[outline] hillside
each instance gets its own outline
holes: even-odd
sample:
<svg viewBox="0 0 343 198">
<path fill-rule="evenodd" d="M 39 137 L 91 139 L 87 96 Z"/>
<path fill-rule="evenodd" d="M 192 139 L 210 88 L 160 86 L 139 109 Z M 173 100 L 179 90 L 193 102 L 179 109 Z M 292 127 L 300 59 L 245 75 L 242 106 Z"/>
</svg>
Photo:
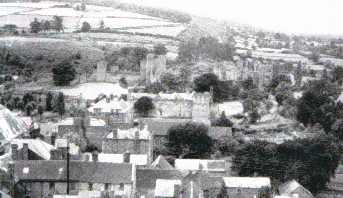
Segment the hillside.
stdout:
<svg viewBox="0 0 343 198">
<path fill-rule="evenodd" d="M 8 52 L 15 55 L 19 56 L 20 62 L 24 63 L 24 65 L 34 65 L 35 74 L 39 75 L 43 73 L 50 73 L 52 66 L 58 64 L 67 59 L 73 59 L 73 62 L 78 72 L 91 71 L 96 63 L 104 58 L 104 54 L 101 50 L 94 47 L 86 42 L 68 41 L 59 39 L 37 38 L 9 37 L 0 38 L 0 49 L 2 50 L 2 54 Z M 14 66 L 9 70 L 19 69 Z"/>
</svg>

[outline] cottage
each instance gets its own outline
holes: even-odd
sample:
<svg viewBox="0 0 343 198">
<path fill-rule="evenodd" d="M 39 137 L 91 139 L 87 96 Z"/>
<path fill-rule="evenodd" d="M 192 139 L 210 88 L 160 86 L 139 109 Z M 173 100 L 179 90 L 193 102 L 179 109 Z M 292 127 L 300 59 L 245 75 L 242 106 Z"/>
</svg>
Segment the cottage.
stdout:
<svg viewBox="0 0 343 198">
<path fill-rule="evenodd" d="M 135 178 L 135 166 L 128 163 L 106 163 L 92 160 L 94 162 L 76 161 L 70 161 L 69 166 L 69 185 L 71 194 L 76 195 L 81 191 L 99 191 L 108 193 L 112 196 L 119 195 L 126 198 L 131 197 L 134 189 Z M 53 160 L 43 161 L 39 160 L 33 161 L 22 160 L 20 161 L 16 161 L 10 165 L 9 169 L 14 176 L 16 184 L 24 187 L 31 197 L 44 197 L 55 194 L 67 194 L 67 168 L 65 160 Z M 92 159 L 98 159 L 95 155 Z"/>
<path fill-rule="evenodd" d="M 270 178 L 264 177 L 224 177 L 223 180 L 224 178 L 225 187 L 229 196 L 229 197 L 242 198 L 253 198 L 257 197 L 259 192 L 262 188 L 266 187 L 270 188 L 271 187 L 271 183 Z"/>
<path fill-rule="evenodd" d="M 11 142 L 11 150 L 12 160 L 49 160 L 50 158 L 50 154 L 51 150 L 55 149 L 55 147 L 39 139 L 13 139 Z"/>
</svg>

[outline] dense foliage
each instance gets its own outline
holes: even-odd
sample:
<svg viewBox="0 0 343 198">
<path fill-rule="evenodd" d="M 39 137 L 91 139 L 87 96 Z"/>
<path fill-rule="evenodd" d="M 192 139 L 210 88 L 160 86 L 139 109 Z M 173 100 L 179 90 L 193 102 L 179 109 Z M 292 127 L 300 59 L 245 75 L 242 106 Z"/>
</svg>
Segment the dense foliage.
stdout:
<svg viewBox="0 0 343 198">
<path fill-rule="evenodd" d="M 271 177 L 275 183 L 288 181 L 294 179 L 296 180 L 313 193 L 317 193 L 321 190 L 325 189 L 327 183 L 334 174 L 339 162 L 340 156 L 339 150 L 333 138 L 326 136 L 319 136 L 315 138 L 291 141 L 278 145 L 261 141 L 257 141 L 246 145 L 237 151 L 233 160 L 233 169 L 237 171 L 240 176 L 252 176 L 257 173 L 258 175 Z"/>
<path fill-rule="evenodd" d="M 117 65 L 119 68 L 119 70 L 125 71 L 133 71 L 137 72 L 140 71 L 140 62 L 144 59 L 145 59 L 147 55 L 149 52 L 149 50 L 143 47 L 124 47 L 119 50 L 120 51 L 115 51 L 111 54 L 106 57 L 107 61 L 108 61 L 109 65 Z"/>
<path fill-rule="evenodd" d="M 74 68 L 69 62 L 65 61 L 53 67 L 52 71 L 53 75 L 54 84 L 58 86 L 65 86 L 69 85 L 71 81 L 75 79 L 76 74 L 76 70 Z"/>
<path fill-rule="evenodd" d="M 207 135 L 208 129 L 205 125 L 196 123 L 188 122 L 190 123 L 181 124 L 171 127 L 168 131 L 168 136 L 167 140 L 166 147 L 169 153 L 180 158 L 203 158 L 209 155 L 211 151 L 213 143 L 212 139 Z"/>
<path fill-rule="evenodd" d="M 149 97 L 144 96 L 140 98 L 134 103 L 134 108 L 135 112 L 139 114 L 141 116 L 146 117 L 148 116 L 150 111 L 154 109 L 154 105 L 152 99 Z"/>
<path fill-rule="evenodd" d="M 341 116 L 342 109 L 340 109 L 338 104 L 335 102 L 339 94 L 339 90 L 337 85 L 324 80 L 314 81 L 309 84 L 304 93 L 298 104 L 297 109 L 297 119 L 306 126 L 313 125 L 317 123 L 321 124 L 325 131 L 328 132 L 332 129 L 330 128 L 337 118 Z"/>
</svg>

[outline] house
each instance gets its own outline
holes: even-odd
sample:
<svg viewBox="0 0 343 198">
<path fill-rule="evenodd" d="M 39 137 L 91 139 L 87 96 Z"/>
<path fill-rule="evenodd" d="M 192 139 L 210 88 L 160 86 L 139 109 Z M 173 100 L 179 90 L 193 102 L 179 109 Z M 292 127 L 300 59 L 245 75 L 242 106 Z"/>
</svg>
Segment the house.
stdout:
<svg viewBox="0 0 343 198">
<path fill-rule="evenodd" d="M 134 154 L 143 154 L 147 155 L 149 159 L 149 163 L 153 162 L 152 161 L 153 155 L 153 137 L 151 133 L 148 129 L 147 125 L 143 125 L 135 122 L 133 128 L 123 129 L 113 129 L 112 132 L 108 133 L 106 137 L 103 138 L 102 145 L 102 150 L 104 153 L 117 154 L 121 154 L 127 152 Z"/>
<path fill-rule="evenodd" d="M 295 180 L 291 180 L 279 186 L 279 194 L 281 195 L 293 197 L 306 198 L 314 198 L 314 197 L 310 191 L 305 188 Z"/>
<path fill-rule="evenodd" d="M 91 144 L 95 145 L 99 150 L 102 146 L 102 141 L 106 135 L 110 132 L 110 127 L 103 120 L 91 117 L 79 118 L 81 117 L 75 117 L 71 118 L 67 118 L 58 123 L 58 128 L 57 137 L 60 138 L 65 138 L 72 133 L 80 137 L 87 137 Z"/>
<path fill-rule="evenodd" d="M 143 169 L 137 169 L 136 174 L 137 179 L 136 182 L 137 197 L 154 198 L 155 196 L 155 190 L 157 185 L 156 182 L 158 180 L 180 180 L 187 175 L 187 172 L 185 172 L 178 170 L 153 169 L 151 168 L 145 168 Z"/>
<path fill-rule="evenodd" d="M 126 123 L 130 121 L 128 115 L 129 108 L 129 104 L 122 98 L 117 96 L 112 95 L 109 97 L 106 96 L 100 100 L 96 102 L 92 103 L 88 110 L 91 116 L 105 120 L 107 124 L 116 123 Z"/>
<path fill-rule="evenodd" d="M 86 161 L 75 161 L 73 160 L 69 162 L 69 182 L 70 192 L 72 195 L 76 195 L 83 191 L 98 191 L 105 192 L 112 196 L 119 195 L 127 198 L 133 196 L 136 176 L 135 177 L 136 168 L 134 165 L 127 163 L 111 163 L 101 162 L 94 160 L 92 162 Z M 67 165 L 65 160 L 52 160 L 34 160 L 36 161 L 24 160 L 14 161 L 9 168 L 13 175 L 14 183 L 17 185 L 21 185 L 31 197 L 47 197 L 48 195 L 61 194 L 67 194 Z M 93 159 L 97 159 L 97 153 L 93 153 Z"/>
<path fill-rule="evenodd" d="M 343 165 L 339 165 L 336 170 L 335 173 L 335 177 L 331 178 L 330 183 L 328 185 L 329 188 L 334 190 L 343 191 Z"/>
<path fill-rule="evenodd" d="M 55 147 L 39 139 L 13 139 L 11 142 L 11 150 L 12 160 L 49 160 L 50 158 L 50 154 L 51 150 L 55 149 Z"/>
<path fill-rule="evenodd" d="M 208 173 L 213 176 L 225 176 L 228 174 L 229 166 L 228 168 L 225 160 L 213 160 L 193 159 L 176 159 L 175 162 L 175 169 L 179 170 L 188 171 L 203 171 Z"/>
<path fill-rule="evenodd" d="M 229 197 L 242 198 L 253 198 L 257 197 L 259 192 L 262 188 L 266 187 L 270 188 L 271 186 L 271 182 L 270 178 L 264 177 L 225 177 L 223 178 L 226 190 Z"/>
<path fill-rule="evenodd" d="M 148 155 L 146 154 L 132 154 L 128 152 L 121 154 L 114 154 L 102 153 L 98 153 L 98 157 L 97 161 L 99 162 L 110 163 L 128 163 L 133 164 L 139 166 L 148 166 Z M 92 153 L 84 153 L 83 156 L 84 161 L 94 161 Z"/>
</svg>

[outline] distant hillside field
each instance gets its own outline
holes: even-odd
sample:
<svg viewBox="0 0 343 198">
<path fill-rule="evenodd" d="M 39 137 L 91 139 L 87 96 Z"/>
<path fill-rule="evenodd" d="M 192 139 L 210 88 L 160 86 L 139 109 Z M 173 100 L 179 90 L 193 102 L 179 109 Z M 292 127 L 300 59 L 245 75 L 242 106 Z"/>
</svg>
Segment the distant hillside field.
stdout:
<svg viewBox="0 0 343 198">
<path fill-rule="evenodd" d="M 104 54 L 102 50 L 96 48 L 85 42 L 69 41 L 57 39 L 37 38 L 9 37 L 2 37 L 0 40 L 0 49 L 8 51 L 12 54 L 15 54 L 19 56 L 22 62 L 26 64 L 30 64 L 34 65 L 35 72 L 44 73 L 50 73 L 53 65 L 58 64 L 64 60 L 69 58 L 76 57 L 78 58 L 73 58 L 73 62 L 78 72 L 91 71 L 96 63 L 104 58 Z"/>
</svg>

